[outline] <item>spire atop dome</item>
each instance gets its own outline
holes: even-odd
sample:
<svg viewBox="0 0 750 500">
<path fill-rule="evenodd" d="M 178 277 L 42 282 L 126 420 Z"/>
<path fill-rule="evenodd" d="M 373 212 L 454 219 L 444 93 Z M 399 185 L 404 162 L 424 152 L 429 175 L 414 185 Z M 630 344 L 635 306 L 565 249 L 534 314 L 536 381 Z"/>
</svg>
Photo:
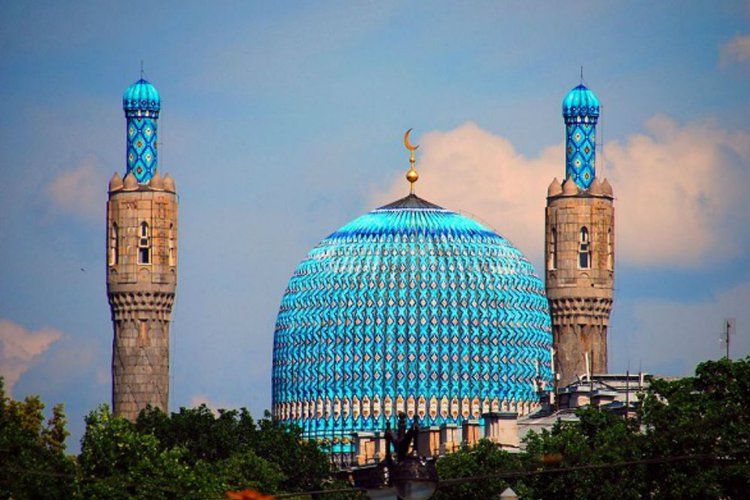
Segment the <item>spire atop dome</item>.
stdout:
<svg viewBox="0 0 750 500">
<path fill-rule="evenodd" d="M 406 175 L 406 178 L 410 184 L 410 194 L 414 194 L 414 183 L 419 179 L 419 175 L 414 167 L 415 163 L 415 152 L 419 147 L 419 145 L 414 146 L 410 144 L 409 139 L 409 135 L 413 129 L 409 128 L 411 129 L 407 130 L 404 136 L 404 144 L 406 148 L 410 151 L 410 166 L 409 170 Z"/>
<path fill-rule="evenodd" d="M 147 184 L 156 171 L 157 167 L 157 122 L 160 110 L 160 97 L 158 92 L 152 84 L 143 78 L 142 73 L 141 78 L 127 88 L 123 95 L 123 109 L 125 113 L 127 124 L 127 153 L 126 174 L 132 172 L 139 184 Z"/>
<path fill-rule="evenodd" d="M 562 101 L 562 113 L 566 127 L 566 178 L 571 177 L 580 188 L 584 190 L 588 189 L 595 176 L 596 124 L 600 114 L 600 104 L 598 98 L 582 82 L 568 93 Z M 581 81 L 583 79 L 581 67 Z"/>
</svg>

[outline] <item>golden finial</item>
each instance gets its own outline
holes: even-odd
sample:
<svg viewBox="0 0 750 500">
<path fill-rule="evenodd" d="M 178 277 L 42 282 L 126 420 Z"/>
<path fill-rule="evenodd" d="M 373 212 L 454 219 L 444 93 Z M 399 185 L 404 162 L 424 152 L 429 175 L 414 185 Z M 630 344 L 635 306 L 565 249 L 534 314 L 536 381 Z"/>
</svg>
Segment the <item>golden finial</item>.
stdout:
<svg viewBox="0 0 750 500">
<path fill-rule="evenodd" d="M 415 150 L 418 149 L 419 145 L 414 146 L 410 144 L 409 139 L 409 135 L 412 129 L 406 131 L 404 138 L 404 144 L 406 148 L 410 151 L 410 166 L 409 170 L 406 175 L 406 178 L 410 184 L 410 194 L 414 194 L 414 183 L 418 180 L 419 176 L 418 172 L 414 169 L 415 161 Z"/>
</svg>

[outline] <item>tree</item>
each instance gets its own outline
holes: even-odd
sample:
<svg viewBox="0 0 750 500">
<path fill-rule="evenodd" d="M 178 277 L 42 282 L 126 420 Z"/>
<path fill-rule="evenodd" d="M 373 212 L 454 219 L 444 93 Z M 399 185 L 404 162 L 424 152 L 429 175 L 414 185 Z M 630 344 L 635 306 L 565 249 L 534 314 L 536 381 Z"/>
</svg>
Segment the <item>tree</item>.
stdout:
<svg viewBox="0 0 750 500">
<path fill-rule="evenodd" d="M 163 449 L 179 446 L 187 451 L 186 459 L 193 463 L 200 461 L 214 462 L 226 459 L 240 451 L 254 447 L 256 430 L 254 421 L 247 410 L 219 410 L 217 417 L 205 404 L 191 409 L 182 407 L 178 412 L 169 415 L 157 408 L 148 407 L 139 414 L 135 426 L 139 433 L 155 435 Z"/>
<path fill-rule="evenodd" d="M 332 467 L 327 456 L 317 445 L 314 441 L 309 441 L 302 438 L 302 432 L 299 427 L 286 425 L 270 419 L 270 415 L 267 411 L 264 417 L 259 423 L 257 437 L 256 451 L 259 456 L 277 463 L 287 478 L 282 486 L 287 491 L 292 492 L 321 489 L 332 480 Z"/>
<path fill-rule="evenodd" d="M 549 430 L 544 430 L 540 433 L 529 433 L 526 439 L 529 464 L 537 464 L 529 470 L 538 472 L 528 476 L 527 484 L 534 493 L 533 497 L 546 498 L 564 497 L 569 498 L 630 498 L 637 499 L 643 497 L 645 465 L 594 468 L 556 473 L 556 469 L 568 469 L 583 466 L 603 466 L 640 460 L 642 456 L 642 440 L 636 420 L 626 420 L 606 411 L 593 408 L 583 408 L 576 411 L 579 421 L 567 422 L 559 421 Z"/>
<path fill-rule="evenodd" d="M 23 401 L 15 401 L 5 395 L 3 378 L 0 376 L 0 497 L 27 498 L 64 498 L 72 496 L 74 492 L 72 479 L 76 471 L 75 462 L 72 458 L 65 455 L 66 419 L 62 405 L 56 405 L 50 418 L 45 425 L 43 411 L 45 406 L 37 396 L 29 396 Z"/>
<path fill-rule="evenodd" d="M 641 410 L 641 416 L 645 429 L 645 454 L 650 457 L 695 457 L 655 464 L 648 468 L 648 488 L 654 498 L 745 498 L 750 488 L 750 357 L 735 362 L 725 359 L 698 364 L 695 376 L 672 381 L 652 379 Z"/>
<path fill-rule="evenodd" d="M 234 410 L 219 410 L 215 416 L 205 405 L 192 409 L 181 408 L 179 412 L 168 415 L 157 409 L 149 408 L 141 412 L 135 425 L 139 432 L 154 435 L 164 450 L 177 446 L 186 450 L 186 460 L 192 464 L 202 461 L 214 465 L 216 474 L 224 477 L 225 483 L 237 490 L 255 485 L 264 493 L 275 493 L 281 491 L 295 492 L 322 488 L 331 478 L 332 470 L 327 457 L 314 443 L 302 439 L 299 427 L 287 426 L 271 419 L 267 413 L 257 424 L 246 409 Z"/>
<path fill-rule="evenodd" d="M 446 499 L 471 500 L 479 498 L 491 498 L 511 485 L 506 479 L 482 477 L 517 472 L 525 470 L 525 456 L 504 451 L 488 440 L 483 439 L 474 447 L 463 447 L 457 452 L 445 456 L 437 461 L 436 465 L 441 483 L 435 496 L 436 499 Z M 524 496 L 527 491 L 522 483 L 513 483 L 512 487 L 519 495 Z M 471 481 L 467 481 L 453 484 L 445 483 L 452 479 L 466 478 L 468 477 L 481 478 Z"/>
<path fill-rule="evenodd" d="M 139 433 L 134 424 L 124 418 L 112 416 L 107 405 L 103 405 L 86 416 L 86 428 L 79 457 L 80 470 L 79 491 L 84 498 L 147 498 L 152 499 L 181 497 L 188 498 L 220 498 L 223 492 L 223 485 L 208 465 L 200 461 L 188 465 L 186 449 L 179 447 L 163 448 L 153 434 Z"/>
</svg>

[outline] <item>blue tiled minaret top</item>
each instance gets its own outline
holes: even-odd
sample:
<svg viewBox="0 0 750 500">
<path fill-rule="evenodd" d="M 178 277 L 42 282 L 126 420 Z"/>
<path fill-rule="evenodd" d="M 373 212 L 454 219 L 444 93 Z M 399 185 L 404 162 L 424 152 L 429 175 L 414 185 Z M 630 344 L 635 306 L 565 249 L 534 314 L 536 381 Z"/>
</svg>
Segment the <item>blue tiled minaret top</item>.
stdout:
<svg viewBox="0 0 750 500">
<path fill-rule="evenodd" d="M 592 91 L 582 84 L 580 84 L 569 92 L 565 97 L 562 104 L 562 112 L 566 126 L 566 178 L 572 177 L 575 183 L 582 189 L 588 189 L 595 176 L 596 125 L 600 112 L 600 106 L 599 101 Z"/>
<path fill-rule="evenodd" d="M 127 167 L 126 174 L 132 171 L 138 182 L 142 184 L 148 182 L 154 174 L 157 168 L 157 124 L 160 108 L 160 99 L 158 91 L 151 83 L 142 78 L 129 86 L 123 96 L 123 106 L 127 122 Z"/>
</svg>

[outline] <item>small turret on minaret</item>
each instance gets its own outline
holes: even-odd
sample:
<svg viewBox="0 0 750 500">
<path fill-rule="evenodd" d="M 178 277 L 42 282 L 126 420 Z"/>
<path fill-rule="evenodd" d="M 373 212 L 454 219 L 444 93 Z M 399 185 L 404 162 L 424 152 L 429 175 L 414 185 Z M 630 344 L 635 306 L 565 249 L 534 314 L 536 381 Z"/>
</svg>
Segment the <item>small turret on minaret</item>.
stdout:
<svg viewBox="0 0 750 500">
<path fill-rule="evenodd" d="M 562 106 L 566 137 L 565 178 L 562 184 L 554 178 L 547 191 L 545 250 L 546 264 L 546 289 L 551 311 L 557 387 L 565 386 L 587 372 L 589 365 L 594 374 L 607 373 L 607 346 L 608 325 L 613 299 L 614 269 L 614 213 L 612 188 L 607 180 L 601 181 L 596 175 L 596 126 L 600 113 L 599 99 L 582 83 L 565 95 Z"/>
<path fill-rule="evenodd" d="M 595 95 L 585 86 L 581 83 L 567 94 L 563 102 L 562 111 L 566 129 L 566 179 L 570 178 L 582 189 L 587 190 L 595 177 L 596 155 L 596 126 L 600 112 L 600 104 Z"/>
<path fill-rule="evenodd" d="M 126 173 L 133 173 L 137 181 L 141 184 L 147 183 L 154 174 L 158 167 L 157 154 L 157 125 L 160 109 L 160 97 L 155 87 L 147 81 L 142 78 L 127 89 L 123 96 L 123 103 L 127 124 L 127 168 Z"/>
<path fill-rule="evenodd" d="M 126 168 L 123 178 L 116 172 L 108 184 L 109 198 L 107 205 L 107 289 L 114 331 L 112 367 L 112 402 L 114 414 L 133 420 L 148 405 L 167 411 L 169 398 L 169 331 L 177 278 L 177 227 L 178 205 L 174 182 L 169 174 L 161 177 L 157 159 L 157 125 L 160 109 L 160 96 L 152 84 L 142 78 L 127 89 L 123 97 L 123 107 L 126 119 Z"/>
</svg>

